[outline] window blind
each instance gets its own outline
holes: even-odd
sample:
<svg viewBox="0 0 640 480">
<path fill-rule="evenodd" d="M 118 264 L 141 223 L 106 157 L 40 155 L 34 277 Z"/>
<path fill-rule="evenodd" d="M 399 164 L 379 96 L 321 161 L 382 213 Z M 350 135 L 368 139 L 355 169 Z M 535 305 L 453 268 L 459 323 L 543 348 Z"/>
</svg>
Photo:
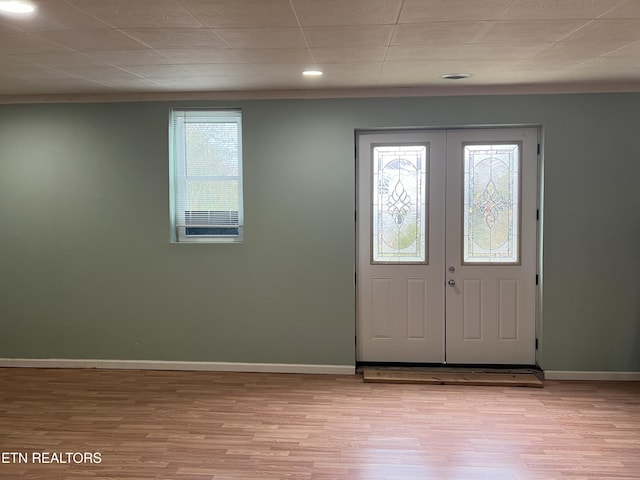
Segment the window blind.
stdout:
<svg viewBox="0 0 640 480">
<path fill-rule="evenodd" d="M 196 110 L 172 110 L 172 150 L 173 160 L 175 216 L 174 222 L 181 240 L 196 237 L 239 236 L 243 228 L 242 189 L 242 158 L 241 111 Z"/>
</svg>

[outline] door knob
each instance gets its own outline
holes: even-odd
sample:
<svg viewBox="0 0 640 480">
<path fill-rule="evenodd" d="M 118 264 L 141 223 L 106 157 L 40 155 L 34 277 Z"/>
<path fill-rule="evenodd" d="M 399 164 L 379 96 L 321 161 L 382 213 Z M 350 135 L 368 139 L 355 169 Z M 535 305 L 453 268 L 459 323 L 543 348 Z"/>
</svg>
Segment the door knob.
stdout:
<svg viewBox="0 0 640 480">
<path fill-rule="evenodd" d="M 448 285 L 452 287 L 456 285 L 456 284 L 455 280 L 451 279 L 448 282 L 447 281 Z"/>
</svg>

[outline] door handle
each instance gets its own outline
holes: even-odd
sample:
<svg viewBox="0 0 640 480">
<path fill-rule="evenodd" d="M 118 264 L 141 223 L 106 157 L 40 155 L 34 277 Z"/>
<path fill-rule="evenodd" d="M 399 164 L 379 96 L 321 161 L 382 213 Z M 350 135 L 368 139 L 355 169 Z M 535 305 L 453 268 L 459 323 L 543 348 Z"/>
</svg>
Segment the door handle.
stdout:
<svg viewBox="0 0 640 480">
<path fill-rule="evenodd" d="M 448 283 L 448 285 L 452 287 L 456 285 L 456 283 L 454 279 L 450 279 L 447 283 Z"/>
</svg>

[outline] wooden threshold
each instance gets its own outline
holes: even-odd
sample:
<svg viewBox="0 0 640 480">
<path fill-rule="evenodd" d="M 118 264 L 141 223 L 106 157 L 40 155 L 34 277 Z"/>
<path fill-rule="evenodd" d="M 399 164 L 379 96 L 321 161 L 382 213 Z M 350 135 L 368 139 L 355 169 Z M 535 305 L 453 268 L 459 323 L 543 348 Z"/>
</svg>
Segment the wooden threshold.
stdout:
<svg viewBox="0 0 640 480">
<path fill-rule="evenodd" d="M 446 385 L 507 386 L 543 388 L 543 381 L 534 373 L 493 372 L 477 371 L 450 371 L 422 369 L 372 368 L 363 368 L 363 374 L 364 382 L 373 383 L 429 384 Z"/>
</svg>

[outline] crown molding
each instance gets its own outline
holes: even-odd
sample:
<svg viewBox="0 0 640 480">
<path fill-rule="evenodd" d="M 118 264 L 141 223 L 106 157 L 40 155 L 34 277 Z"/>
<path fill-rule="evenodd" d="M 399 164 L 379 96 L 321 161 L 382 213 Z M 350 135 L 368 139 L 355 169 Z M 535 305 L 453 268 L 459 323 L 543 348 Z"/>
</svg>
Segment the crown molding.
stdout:
<svg viewBox="0 0 640 480">
<path fill-rule="evenodd" d="M 264 100 L 289 99 L 329 99 L 352 98 L 380 98 L 448 96 L 495 95 L 567 94 L 604 93 L 631 93 L 640 92 L 640 82 L 531 84 L 478 86 L 469 85 L 461 86 L 437 86 L 370 88 L 262 90 L 240 90 L 183 92 L 154 92 L 86 93 L 7 95 L 0 95 L 0 104 L 70 103 L 158 102 L 195 101 Z"/>
</svg>

